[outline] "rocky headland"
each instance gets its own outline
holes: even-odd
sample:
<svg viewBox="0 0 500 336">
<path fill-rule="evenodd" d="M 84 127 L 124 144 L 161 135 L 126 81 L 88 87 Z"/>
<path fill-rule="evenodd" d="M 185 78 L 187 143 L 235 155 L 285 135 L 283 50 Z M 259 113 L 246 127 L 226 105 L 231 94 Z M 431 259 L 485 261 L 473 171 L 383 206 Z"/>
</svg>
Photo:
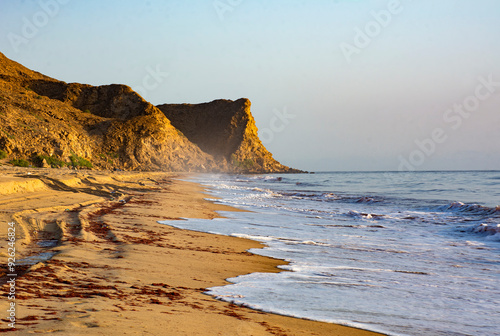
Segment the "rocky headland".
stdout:
<svg viewBox="0 0 500 336">
<path fill-rule="evenodd" d="M 29 69 L 0 53 L 0 159 L 18 165 L 28 165 L 44 167 L 59 167 L 70 166 L 83 168 L 155 171 L 223 172 L 236 173 L 301 172 L 278 163 L 263 145 L 258 137 L 256 124 L 250 111 L 250 100 L 243 98 L 235 101 L 221 100 L 200 104 L 167 104 L 155 106 L 145 100 L 128 86 L 116 84 L 97 86 L 59 81 Z"/>
</svg>

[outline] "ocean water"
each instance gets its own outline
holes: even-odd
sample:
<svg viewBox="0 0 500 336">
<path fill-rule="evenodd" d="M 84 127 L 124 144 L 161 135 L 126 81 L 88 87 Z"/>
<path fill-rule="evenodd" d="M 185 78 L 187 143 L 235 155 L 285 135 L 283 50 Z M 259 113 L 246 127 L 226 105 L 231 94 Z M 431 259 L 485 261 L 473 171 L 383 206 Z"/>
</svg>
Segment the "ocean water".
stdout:
<svg viewBox="0 0 500 336">
<path fill-rule="evenodd" d="M 217 202 L 253 211 L 249 212 L 223 212 L 225 218 L 209 220 L 166 221 L 162 223 L 182 228 L 248 238 L 265 243 L 267 247 L 250 251 L 257 254 L 283 259 L 289 262 L 278 274 L 256 273 L 229 279 L 232 285 L 211 288 L 208 293 L 224 300 L 271 312 L 358 327 L 393 335 L 461 335 L 500 335 L 500 206 L 500 171 L 476 172 L 342 172 L 307 174 L 259 175 L 198 175 L 194 180 L 206 186 L 209 194 L 218 197 Z"/>
</svg>

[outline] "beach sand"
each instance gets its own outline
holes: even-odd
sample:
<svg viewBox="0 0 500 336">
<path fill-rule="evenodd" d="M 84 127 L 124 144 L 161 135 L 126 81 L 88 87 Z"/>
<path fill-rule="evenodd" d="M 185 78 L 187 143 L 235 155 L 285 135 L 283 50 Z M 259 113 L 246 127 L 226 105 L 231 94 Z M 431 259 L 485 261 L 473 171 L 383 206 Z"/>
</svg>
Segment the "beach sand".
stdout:
<svg viewBox="0 0 500 336">
<path fill-rule="evenodd" d="M 204 200 L 203 190 L 199 185 L 175 179 L 176 174 L 132 172 L 76 171 L 66 169 L 41 169 L 17 168 L 0 166 L 0 252 L 2 263 L 2 299 L 0 303 L 1 331 L 7 331 L 9 301 L 6 295 L 10 288 L 6 281 L 7 241 L 8 223 L 14 222 L 17 236 L 16 247 L 17 264 L 24 258 L 50 252 L 57 252 L 52 258 L 29 267 L 16 266 L 16 329 L 10 334 L 19 335 L 51 333 L 63 335 L 253 335 L 380 335 L 364 330 L 265 313 L 217 300 L 203 293 L 206 288 L 227 284 L 224 279 L 253 272 L 278 272 L 283 261 L 251 254 L 245 251 L 251 248 L 263 247 L 258 242 L 242 239 L 177 229 L 156 222 L 160 220 L 187 218 L 218 218 L 217 210 L 237 210 Z M 58 246 L 40 247 L 40 243 L 53 244 Z"/>
</svg>

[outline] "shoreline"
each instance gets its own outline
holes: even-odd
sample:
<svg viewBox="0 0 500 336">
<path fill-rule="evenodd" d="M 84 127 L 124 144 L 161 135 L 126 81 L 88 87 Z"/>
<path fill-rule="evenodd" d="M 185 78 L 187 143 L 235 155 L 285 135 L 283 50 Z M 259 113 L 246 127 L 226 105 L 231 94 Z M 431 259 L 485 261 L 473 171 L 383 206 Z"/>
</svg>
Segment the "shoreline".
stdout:
<svg viewBox="0 0 500 336">
<path fill-rule="evenodd" d="M 156 222 L 160 220 L 179 220 L 179 217 L 212 219 L 218 217 L 217 210 L 234 211 L 238 209 L 206 201 L 203 187 L 197 184 L 174 179 L 176 174 L 162 173 L 79 171 L 48 169 L 13 169 L 0 166 L 0 238 L 6 238 L 8 222 L 15 218 L 22 234 L 18 237 L 19 257 L 23 258 L 34 252 L 57 252 L 50 260 L 36 264 L 16 280 L 16 330 L 12 334 L 41 333 L 55 333 L 77 335 L 195 335 L 382 335 L 377 333 L 355 328 L 258 311 L 222 301 L 204 293 L 207 288 L 229 284 L 225 279 L 254 272 L 282 272 L 276 267 L 286 262 L 249 253 L 247 249 L 263 247 L 263 244 L 251 240 L 180 229 Z M 37 247 L 36 242 L 60 240 L 60 244 L 54 247 Z M 6 312 L 9 303 L 4 298 L 0 305 L 0 311 Z M 6 252 L 5 239 L 1 240 L 0 254 Z M 8 329 L 4 316 L 0 330 Z"/>
</svg>

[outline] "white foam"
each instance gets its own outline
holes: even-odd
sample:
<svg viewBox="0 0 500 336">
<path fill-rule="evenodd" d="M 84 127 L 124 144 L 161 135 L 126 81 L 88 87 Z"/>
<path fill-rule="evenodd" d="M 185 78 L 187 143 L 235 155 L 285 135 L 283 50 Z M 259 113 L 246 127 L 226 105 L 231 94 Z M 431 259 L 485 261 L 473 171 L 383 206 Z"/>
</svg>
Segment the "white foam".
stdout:
<svg viewBox="0 0 500 336">
<path fill-rule="evenodd" d="M 268 242 L 273 241 L 278 239 L 276 237 L 264 236 L 257 236 L 245 234 L 233 233 L 235 234 L 231 234 L 231 236 L 258 241 L 261 242 Z"/>
<path fill-rule="evenodd" d="M 422 203 L 415 198 L 407 202 L 405 197 L 412 197 L 412 184 L 403 185 L 399 195 L 404 196 L 391 203 L 389 198 L 371 191 L 383 186 L 383 179 L 373 178 L 371 185 L 376 187 L 367 194 L 365 184 L 370 182 L 370 174 L 360 174 L 359 191 L 349 190 L 355 185 L 351 183 L 356 176 L 339 174 L 328 179 L 333 185 L 321 186 L 324 176 L 293 176 L 290 183 L 272 183 L 273 176 L 250 176 L 245 184 L 239 182 L 239 188 L 234 188 L 230 176 L 220 177 L 212 185 L 217 191 L 221 203 L 244 207 L 254 213 L 223 213 L 228 218 L 208 221 L 192 220 L 174 223 L 179 227 L 216 232 L 263 242 L 269 247 L 250 252 L 289 261 L 288 265 L 278 267 L 291 272 L 256 274 L 230 279 L 235 285 L 213 289 L 213 294 L 225 299 L 267 311 L 331 322 L 355 321 L 371 330 L 389 329 L 392 335 L 409 333 L 417 335 L 481 334 L 477 331 L 496 327 L 499 323 L 500 309 L 497 303 L 500 299 L 497 288 L 498 242 L 500 238 L 497 214 L 485 217 L 485 208 L 471 203 L 426 201 Z M 466 316 L 481 315 L 481 320 L 463 320 Z M 426 181 L 422 180 L 417 189 L 422 190 Z M 424 179 L 421 174 L 414 177 Z M 445 209 L 447 203 L 452 209 Z"/>
<path fill-rule="evenodd" d="M 488 235 L 484 238 L 489 241 L 499 241 L 500 233 L 500 224 L 494 224 L 482 223 L 474 227 L 472 227 L 471 231 L 475 233 L 480 233 Z"/>
</svg>

